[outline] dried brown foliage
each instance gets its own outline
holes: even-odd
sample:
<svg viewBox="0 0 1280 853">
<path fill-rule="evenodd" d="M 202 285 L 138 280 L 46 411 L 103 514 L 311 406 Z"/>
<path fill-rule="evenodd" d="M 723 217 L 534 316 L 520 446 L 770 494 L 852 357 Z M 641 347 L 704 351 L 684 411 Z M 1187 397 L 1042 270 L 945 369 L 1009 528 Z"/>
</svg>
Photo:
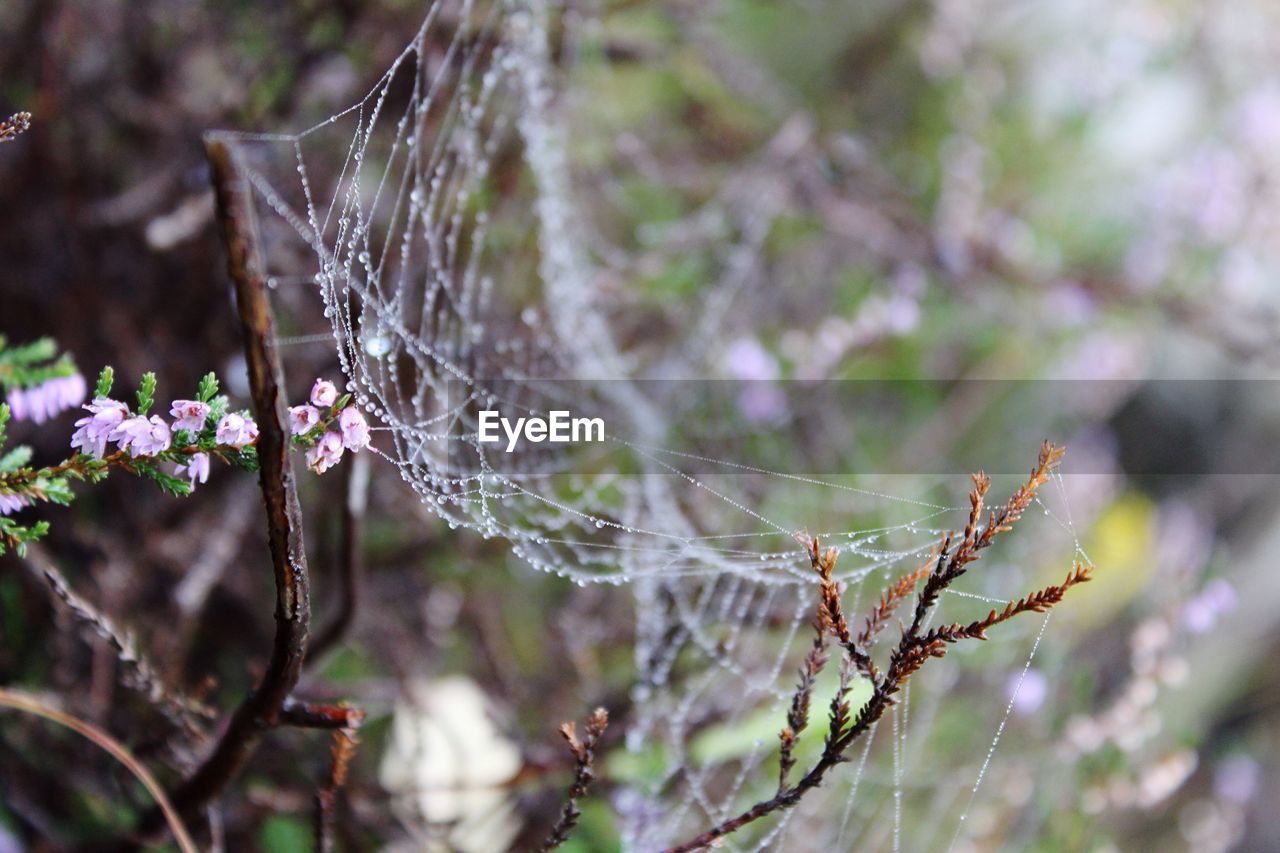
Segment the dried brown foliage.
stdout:
<svg viewBox="0 0 1280 853">
<path fill-rule="evenodd" d="M 581 815 L 578 801 L 585 796 L 595 778 L 594 771 L 595 751 L 608 726 L 608 714 L 604 708 L 598 708 L 589 716 L 584 729 L 584 735 L 579 739 L 575 722 L 566 722 L 559 728 L 574 759 L 575 769 L 574 779 L 570 787 L 567 800 L 556 823 L 539 849 L 543 851 L 553 850 L 565 842 Z"/>
<path fill-rule="evenodd" d="M 1063 457 L 1064 449 L 1045 441 L 1030 476 L 998 510 L 985 511 L 985 503 L 991 480 L 982 472 L 974 473 L 968 520 L 958 542 L 953 531 L 944 536 L 928 562 L 896 581 L 883 593 L 855 638 L 843 611 L 841 587 L 834 573 L 838 553 L 832 547 L 823 551 L 817 538 L 803 537 L 811 564 L 820 579 L 814 644 L 806 656 L 788 714 L 787 723 L 780 733 L 780 775 L 778 793 L 678 846 L 668 849 L 668 853 L 704 849 L 723 837 L 767 815 L 794 807 L 807 792 L 819 786 L 830 769 L 846 760 L 850 746 L 869 731 L 896 699 L 895 695 L 930 658 L 943 658 L 949 644 L 966 639 L 985 639 L 987 629 L 1025 612 L 1044 612 L 1062 601 L 1068 589 L 1090 579 L 1090 567 L 1078 564 L 1062 583 L 1038 590 L 968 625 L 954 624 L 926 631 L 923 624 L 943 593 L 1002 534 L 1014 528 Z M 825 647 L 830 636 L 842 647 L 838 688 L 829 706 L 829 728 L 820 757 L 800 780 L 788 786 L 796 742 L 807 723 L 814 682 L 828 660 Z M 912 618 L 890 653 L 886 670 L 882 673 L 870 656 L 870 645 L 899 607 L 922 583 Z M 856 674 L 872 682 L 872 696 L 855 712 L 846 698 Z"/>
</svg>

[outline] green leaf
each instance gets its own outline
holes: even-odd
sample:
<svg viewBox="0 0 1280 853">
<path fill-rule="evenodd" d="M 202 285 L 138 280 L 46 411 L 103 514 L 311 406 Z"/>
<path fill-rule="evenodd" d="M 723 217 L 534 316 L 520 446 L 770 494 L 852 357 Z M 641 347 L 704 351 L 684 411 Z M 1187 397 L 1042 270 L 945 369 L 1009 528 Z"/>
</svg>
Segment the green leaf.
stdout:
<svg viewBox="0 0 1280 853">
<path fill-rule="evenodd" d="M 52 359 L 57 353 L 57 344 L 52 338 L 44 337 L 26 344 L 7 348 L 0 355 L 0 359 L 3 363 L 20 366 L 24 366 Z"/>
<path fill-rule="evenodd" d="M 31 459 L 33 454 L 31 448 L 26 446 L 19 446 L 0 457 L 0 473 L 11 473 L 26 465 Z"/>
<path fill-rule="evenodd" d="M 112 366 L 108 365 L 103 368 L 99 375 L 95 391 L 95 397 L 109 397 L 113 384 L 114 374 Z"/>
<path fill-rule="evenodd" d="M 219 382 L 214 372 L 209 372 L 200 381 L 197 394 L 197 401 L 208 403 L 217 395 L 219 388 Z"/>
<path fill-rule="evenodd" d="M 150 459 L 139 459 L 134 461 L 134 468 L 138 475 L 153 481 L 166 493 L 179 497 L 185 497 L 190 495 L 192 491 L 191 484 L 185 479 L 163 472 L 155 461 Z"/>
<path fill-rule="evenodd" d="M 37 492 L 41 498 L 49 502 L 64 506 L 69 505 L 74 498 L 69 482 L 63 477 L 56 477 L 50 478 L 40 477 L 35 481 L 33 491 Z"/>
<path fill-rule="evenodd" d="M 138 404 L 137 411 L 137 415 L 146 415 L 153 403 L 156 386 L 156 377 L 154 372 L 147 372 L 142 377 L 137 395 L 137 400 Z"/>
</svg>

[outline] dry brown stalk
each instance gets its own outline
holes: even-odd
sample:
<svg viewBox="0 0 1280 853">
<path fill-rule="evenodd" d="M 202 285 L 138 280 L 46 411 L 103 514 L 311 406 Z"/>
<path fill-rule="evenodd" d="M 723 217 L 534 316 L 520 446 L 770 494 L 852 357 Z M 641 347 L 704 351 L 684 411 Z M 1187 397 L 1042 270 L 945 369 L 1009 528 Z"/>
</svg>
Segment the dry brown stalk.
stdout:
<svg viewBox="0 0 1280 853">
<path fill-rule="evenodd" d="M 958 542 L 954 533 L 946 533 L 928 562 L 894 582 L 879 599 L 856 638 L 852 636 L 843 612 L 840 586 L 834 575 L 837 552 L 829 547 L 824 553 L 817 538 L 801 537 L 820 583 L 816 641 L 807 655 L 780 740 L 780 785 L 775 795 L 666 852 L 677 853 L 702 849 L 762 817 L 794 807 L 807 792 L 819 786 L 833 766 L 846 761 L 850 746 L 869 731 L 895 701 L 895 696 L 928 659 L 944 657 L 949 644 L 965 639 L 985 639 L 987 629 L 1025 612 L 1044 612 L 1062 601 L 1068 589 L 1090 579 L 1090 567 L 1078 564 L 1062 583 L 1039 590 L 969 625 L 954 624 L 925 632 L 923 625 L 942 594 L 1002 534 L 1014 528 L 1063 457 L 1063 449 L 1045 441 L 1030 476 L 1000 508 L 984 515 L 990 480 L 983 472 L 974 473 L 967 524 Z M 825 662 L 825 636 L 833 636 L 843 649 L 838 686 L 829 708 L 830 726 L 821 756 L 801 779 L 788 787 L 788 776 L 795 762 L 793 752 L 799 732 L 807 722 L 813 682 Z M 922 583 L 911 622 L 890 653 L 887 669 L 881 675 L 867 649 L 900 604 Z M 872 695 L 855 714 L 847 697 L 856 673 L 872 681 Z"/>
<path fill-rule="evenodd" d="M 556 823 L 538 850 L 545 851 L 553 850 L 565 842 L 581 815 L 578 801 L 585 796 L 590 785 L 594 780 L 594 765 L 595 751 L 608 726 L 608 714 L 604 708 L 597 708 L 587 720 L 582 738 L 578 737 L 576 724 L 572 722 L 563 723 L 560 730 L 574 758 L 575 768 L 574 780 L 570 787 L 567 800 Z"/>
</svg>

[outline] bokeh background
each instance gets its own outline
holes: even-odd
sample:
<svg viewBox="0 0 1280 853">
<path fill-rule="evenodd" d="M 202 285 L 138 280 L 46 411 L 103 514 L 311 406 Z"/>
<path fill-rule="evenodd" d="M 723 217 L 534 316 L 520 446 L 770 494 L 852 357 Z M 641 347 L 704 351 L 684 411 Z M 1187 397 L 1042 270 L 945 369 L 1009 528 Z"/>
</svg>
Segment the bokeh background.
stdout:
<svg viewBox="0 0 1280 853">
<path fill-rule="evenodd" d="M 1222 3 L 971 0 L 964 2 L 564 2 L 552 5 L 556 90 L 571 129 L 570 167 L 615 336 L 644 375 L 680 374 L 669 344 L 720 300 L 741 292 L 739 307 L 709 327 L 697 375 L 745 380 L 928 379 L 932 417 L 875 445 L 890 460 L 940 459 L 1000 441 L 988 380 L 1109 380 L 1087 428 L 1071 435 L 1062 490 L 1098 579 L 1065 607 L 1022 685 L 963 843 L 977 849 L 1277 849 L 1277 685 L 1279 504 L 1271 469 L 1280 414 L 1273 379 L 1280 360 L 1280 42 L 1280 9 L 1261 1 Z M 52 334 L 88 374 L 108 362 L 125 378 L 153 369 L 174 396 L 214 368 L 244 400 L 243 362 L 199 136 L 212 127 L 267 131 L 305 127 L 362 96 L 419 27 L 425 3 L 12 0 L 0 7 L 0 112 L 31 110 L 33 129 L 0 152 L 0 332 L 16 340 Z M 373 712 L 339 825 L 349 849 L 423 843 L 386 764 L 396 707 L 419 706 L 444 733 L 480 744 L 465 773 L 447 765 L 430 771 L 466 783 L 467 792 L 418 805 L 463 825 L 435 833 L 465 850 L 534 843 L 557 812 L 568 767 L 553 728 L 600 702 L 625 714 L 631 671 L 631 600 L 614 588 L 577 587 L 519 563 L 505 546 L 427 519 L 397 477 L 375 465 L 360 546 L 365 575 L 351 637 L 304 678 L 309 696 L 353 699 Z M 269 578 L 255 483 L 228 474 L 181 503 L 118 477 L 50 517 L 48 552 L 86 598 L 127 626 L 169 679 L 225 710 L 239 698 L 270 645 Z M 114 653 L 78 633 L 35 573 L 12 555 L 0 559 L 0 680 L 58 697 L 65 709 L 99 722 L 172 778 L 190 748 L 116 679 Z M 57 849 L 126 828 L 143 800 L 98 751 L 30 719 L 0 716 L 0 849 Z M 310 849 L 311 796 L 328 756 L 314 733 L 279 731 L 211 817 L 225 849 Z M 306 478 L 304 498 L 320 622 L 334 611 L 346 480 Z M 960 663 L 954 679 L 1001 716 L 1026 648 L 1006 659 Z M 927 745 L 969 785 L 993 729 L 938 728 Z M 641 773 L 620 756 L 606 770 L 574 849 L 615 849 L 609 778 Z M 286 350 L 292 385 L 337 371 L 331 347 L 301 338 Z M 891 849 L 892 805 L 859 810 L 856 849 Z M 70 416 L 50 427 L 14 431 L 44 459 L 62 458 Z M 769 421 L 775 400 L 742 400 L 742 418 Z M 1026 549 L 1027 577 L 1065 557 Z M 910 797 L 909 818 L 927 819 L 936 797 Z M 779 848 L 809 849 L 796 831 Z M 957 503 L 964 477 L 947 481 Z"/>
</svg>

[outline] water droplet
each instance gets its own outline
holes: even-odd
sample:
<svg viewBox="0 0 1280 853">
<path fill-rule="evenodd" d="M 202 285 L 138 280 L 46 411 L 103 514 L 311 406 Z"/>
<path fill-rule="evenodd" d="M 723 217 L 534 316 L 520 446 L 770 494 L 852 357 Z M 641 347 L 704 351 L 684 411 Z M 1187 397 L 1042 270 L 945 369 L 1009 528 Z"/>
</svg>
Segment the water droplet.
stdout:
<svg viewBox="0 0 1280 853">
<path fill-rule="evenodd" d="M 391 352 L 392 346 L 389 336 L 379 334 L 367 338 L 364 343 L 364 349 L 367 354 L 374 357 L 379 358 Z"/>
</svg>

